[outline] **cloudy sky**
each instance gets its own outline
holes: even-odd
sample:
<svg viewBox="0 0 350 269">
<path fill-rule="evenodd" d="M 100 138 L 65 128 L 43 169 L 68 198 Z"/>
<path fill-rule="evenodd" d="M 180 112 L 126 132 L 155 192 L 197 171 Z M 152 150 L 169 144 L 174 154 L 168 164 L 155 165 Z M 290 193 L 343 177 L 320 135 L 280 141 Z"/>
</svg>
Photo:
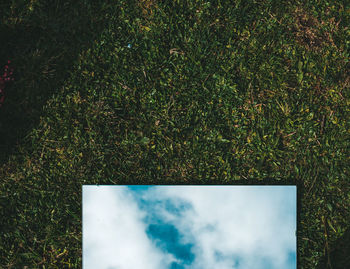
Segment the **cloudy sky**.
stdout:
<svg viewBox="0 0 350 269">
<path fill-rule="evenodd" d="M 296 269 L 296 186 L 135 186 L 98 186 L 84 185 L 83 190 L 83 269 L 211 269 L 215 268 L 226 269 Z"/>
</svg>

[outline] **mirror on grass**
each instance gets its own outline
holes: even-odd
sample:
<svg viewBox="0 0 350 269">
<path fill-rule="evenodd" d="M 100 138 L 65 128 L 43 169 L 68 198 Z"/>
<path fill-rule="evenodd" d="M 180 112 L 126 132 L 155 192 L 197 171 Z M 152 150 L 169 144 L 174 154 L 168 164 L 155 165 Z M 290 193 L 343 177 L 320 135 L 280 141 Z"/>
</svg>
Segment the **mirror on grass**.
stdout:
<svg viewBox="0 0 350 269">
<path fill-rule="evenodd" d="M 296 186 L 182 186 L 178 185 L 164 186 L 123 185 L 117 186 L 103 186 L 83 185 L 83 269 L 97 268 L 104 269 L 211 269 L 215 268 L 226 269 L 278 269 L 296 269 Z"/>
</svg>

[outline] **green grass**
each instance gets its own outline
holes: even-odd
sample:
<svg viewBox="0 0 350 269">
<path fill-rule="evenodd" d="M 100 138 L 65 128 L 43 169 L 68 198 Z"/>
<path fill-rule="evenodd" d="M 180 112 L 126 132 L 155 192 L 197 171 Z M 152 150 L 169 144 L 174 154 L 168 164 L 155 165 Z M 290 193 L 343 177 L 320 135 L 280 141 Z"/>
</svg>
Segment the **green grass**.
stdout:
<svg viewBox="0 0 350 269">
<path fill-rule="evenodd" d="M 344 3 L 327 1 L 296 1 L 216 1 L 147 1 L 142 5 L 136 1 L 83 1 L 73 4 L 68 1 L 15 0 L 1 7 L 1 29 L 0 64 L 12 59 L 16 81 L 6 88 L 6 100 L 0 111 L 0 268 L 81 268 L 81 184 L 232 184 L 248 182 L 253 179 L 283 184 L 294 182 L 303 194 L 300 199 L 298 235 L 298 262 L 301 268 L 315 268 L 343 238 L 350 221 L 350 156 L 349 85 L 350 7 Z M 334 269 L 341 262 L 329 257 Z"/>
</svg>

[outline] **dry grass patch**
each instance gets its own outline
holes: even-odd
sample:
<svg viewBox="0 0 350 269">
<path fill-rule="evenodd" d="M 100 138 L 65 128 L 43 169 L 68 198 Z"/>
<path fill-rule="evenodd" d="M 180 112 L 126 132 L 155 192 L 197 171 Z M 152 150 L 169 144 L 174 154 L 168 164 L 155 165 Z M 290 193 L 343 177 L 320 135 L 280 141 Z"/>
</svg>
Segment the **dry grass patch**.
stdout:
<svg viewBox="0 0 350 269">
<path fill-rule="evenodd" d="M 327 46 L 331 46 L 336 47 L 332 37 L 333 33 L 338 30 L 338 26 L 340 21 L 335 22 L 335 18 L 331 18 L 328 22 L 323 21 L 319 21 L 318 19 L 311 15 L 304 9 L 300 7 L 297 7 L 294 12 L 295 23 L 292 27 L 291 30 L 294 34 L 296 41 L 301 45 L 307 48 L 307 50 L 320 51 L 323 47 Z M 322 33 L 321 28 L 327 25 L 330 25 L 331 30 L 326 32 Z"/>
<path fill-rule="evenodd" d="M 142 32 L 146 31 L 146 32 L 150 31 L 152 27 L 154 24 L 155 23 L 151 21 L 154 16 L 153 10 L 158 8 L 157 4 L 155 0 L 138 0 L 137 3 L 137 5 L 141 8 L 142 12 L 142 21 L 144 21 L 144 23 L 138 22 L 140 32 Z M 146 25 L 142 25 L 145 23 L 146 23 Z"/>
<path fill-rule="evenodd" d="M 152 8 L 156 8 L 158 7 L 156 1 L 154 0 L 139 0 L 138 3 L 139 7 L 142 9 L 142 13 L 145 19 L 147 19 L 148 16 L 152 16 L 153 15 L 153 11 Z"/>
</svg>

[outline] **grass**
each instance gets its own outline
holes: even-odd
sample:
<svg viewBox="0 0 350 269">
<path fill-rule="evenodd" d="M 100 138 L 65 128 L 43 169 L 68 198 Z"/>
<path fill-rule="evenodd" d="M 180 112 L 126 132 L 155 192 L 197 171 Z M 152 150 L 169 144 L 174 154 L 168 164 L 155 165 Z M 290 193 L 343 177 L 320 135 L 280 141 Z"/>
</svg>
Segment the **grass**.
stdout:
<svg viewBox="0 0 350 269">
<path fill-rule="evenodd" d="M 300 268 L 315 268 L 325 262 L 336 268 L 346 268 L 349 262 L 333 254 L 340 241 L 346 240 L 350 217 L 350 180 L 349 61 L 350 7 L 345 2 L 313 1 L 235 1 L 111 1 L 75 2 L 67 1 L 16 0 L 1 6 L 1 26 L 0 65 L 9 59 L 13 62 L 15 82 L 6 88 L 6 101 L 0 109 L 0 226 L 2 231 L 0 245 L 0 268 L 81 268 L 81 184 L 243 184 L 251 181 L 298 185 L 301 194 L 298 221 L 298 263 Z"/>
</svg>

